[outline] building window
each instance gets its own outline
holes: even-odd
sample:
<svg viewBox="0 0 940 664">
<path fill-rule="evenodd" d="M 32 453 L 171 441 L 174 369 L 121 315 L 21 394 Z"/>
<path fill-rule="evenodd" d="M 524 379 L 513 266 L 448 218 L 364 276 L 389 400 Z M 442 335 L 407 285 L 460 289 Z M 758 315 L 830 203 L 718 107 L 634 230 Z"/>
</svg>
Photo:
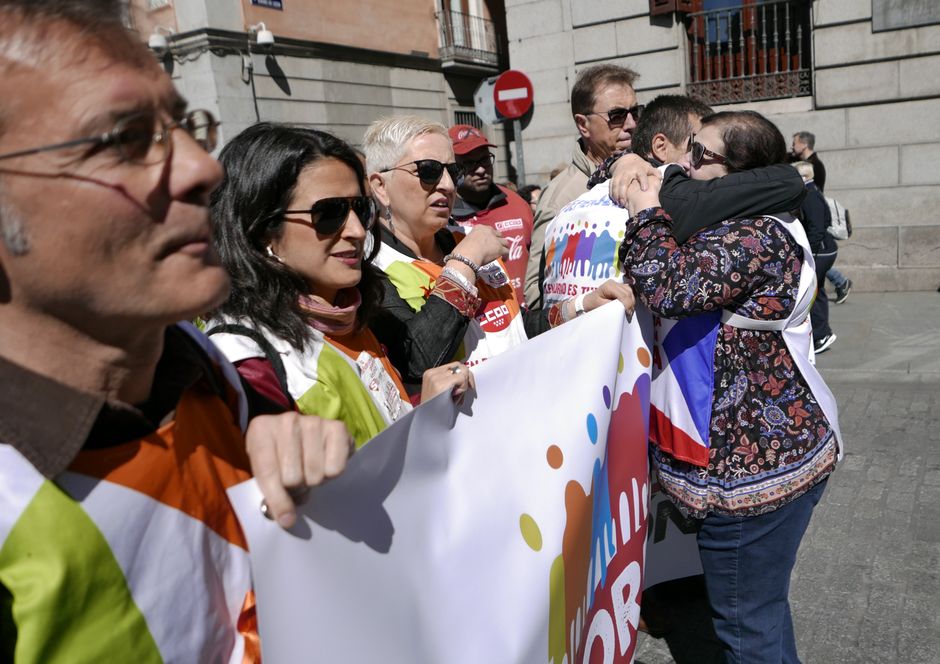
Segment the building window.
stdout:
<svg viewBox="0 0 940 664">
<path fill-rule="evenodd" d="M 455 110 L 454 113 L 454 125 L 463 124 L 470 125 L 482 130 L 483 128 L 483 121 L 476 115 L 475 111 Z"/>
<path fill-rule="evenodd" d="M 447 69 L 457 65 L 472 65 L 493 68 L 498 67 L 499 57 L 499 39 L 493 22 L 480 16 L 475 16 L 459 11 L 441 11 L 437 14 L 440 38 L 440 55 L 443 68 Z"/>
<path fill-rule="evenodd" d="M 712 104 L 722 104 L 811 95 L 811 3 L 807 0 L 696 0 L 696 11 L 687 15 L 686 22 L 688 35 L 689 71 L 688 93 Z"/>
</svg>

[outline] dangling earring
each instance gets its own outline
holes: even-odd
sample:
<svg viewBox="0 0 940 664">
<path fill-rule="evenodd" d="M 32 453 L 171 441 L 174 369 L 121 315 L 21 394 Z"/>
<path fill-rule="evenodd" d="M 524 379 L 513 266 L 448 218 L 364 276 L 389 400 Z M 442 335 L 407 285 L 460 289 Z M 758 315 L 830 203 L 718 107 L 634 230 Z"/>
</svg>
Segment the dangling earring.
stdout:
<svg viewBox="0 0 940 664">
<path fill-rule="evenodd" d="M 274 251 L 271 245 L 266 246 L 266 254 L 278 262 L 282 262 L 280 258 Z"/>
</svg>

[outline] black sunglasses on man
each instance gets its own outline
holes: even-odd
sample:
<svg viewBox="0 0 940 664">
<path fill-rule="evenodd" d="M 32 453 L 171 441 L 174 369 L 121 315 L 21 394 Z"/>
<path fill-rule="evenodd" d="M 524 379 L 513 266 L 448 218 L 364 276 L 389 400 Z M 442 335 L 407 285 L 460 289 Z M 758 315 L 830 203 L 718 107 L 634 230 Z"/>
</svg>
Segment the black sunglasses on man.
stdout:
<svg viewBox="0 0 940 664">
<path fill-rule="evenodd" d="M 608 125 L 611 129 L 622 127 L 625 123 L 628 115 L 632 115 L 634 122 L 638 122 L 645 106 L 637 104 L 629 108 L 617 107 L 610 109 L 605 112 L 590 112 L 585 115 L 597 115 L 606 119 Z"/>
</svg>

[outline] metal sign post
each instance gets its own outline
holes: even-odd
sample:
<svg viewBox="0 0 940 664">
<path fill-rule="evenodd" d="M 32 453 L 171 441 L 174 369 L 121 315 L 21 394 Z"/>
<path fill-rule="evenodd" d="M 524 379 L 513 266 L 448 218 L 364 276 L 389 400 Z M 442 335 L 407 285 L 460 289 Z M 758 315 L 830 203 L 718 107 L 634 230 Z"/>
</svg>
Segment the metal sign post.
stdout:
<svg viewBox="0 0 940 664">
<path fill-rule="evenodd" d="M 513 120 L 513 129 L 516 145 L 517 178 L 519 186 L 524 186 L 526 179 L 524 161 L 521 118 L 531 109 L 533 102 L 533 87 L 528 77 L 520 71 L 514 70 L 508 70 L 497 77 L 493 86 L 493 94 L 496 112 L 504 118 Z"/>
<path fill-rule="evenodd" d="M 521 119 L 517 118 L 513 120 L 513 130 L 516 141 L 516 150 L 517 172 L 518 186 L 522 187 L 526 185 L 526 178 L 524 162 L 523 145 L 521 133 L 522 133 Z"/>
</svg>

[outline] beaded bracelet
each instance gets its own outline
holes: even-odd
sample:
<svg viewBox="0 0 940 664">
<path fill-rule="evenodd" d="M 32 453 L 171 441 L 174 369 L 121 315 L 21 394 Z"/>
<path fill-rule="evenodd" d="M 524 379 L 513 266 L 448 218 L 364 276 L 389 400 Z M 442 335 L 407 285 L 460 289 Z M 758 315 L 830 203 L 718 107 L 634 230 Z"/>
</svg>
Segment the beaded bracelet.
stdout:
<svg viewBox="0 0 940 664">
<path fill-rule="evenodd" d="M 472 270 L 475 276 L 480 272 L 480 267 L 470 259 L 460 254 L 454 253 L 444 256 L 444 264 L 451 260 L 455 260 L 464 264 Z"/>
<path fill-rule="evenodd" d="M 429 295 L 438 297 L 446 301 L 452 306 L 463 316 L 467 318 L 473 318 L 481 305 L 480 298 L 470 294 L 459 284 L 449 278 L 448 276 L 443 275 L 437 281 L 435 286 Z"/>
<path fill-rule="evenodd" d="M 442 271 L 442 276 L 449 278 L 456 282 L 466 290 L 470 294 L 475 297 L 478 296 L 478 288 L 468 280 L 464 275 L 454 268 L 446 267 Z"/>
</svg>

